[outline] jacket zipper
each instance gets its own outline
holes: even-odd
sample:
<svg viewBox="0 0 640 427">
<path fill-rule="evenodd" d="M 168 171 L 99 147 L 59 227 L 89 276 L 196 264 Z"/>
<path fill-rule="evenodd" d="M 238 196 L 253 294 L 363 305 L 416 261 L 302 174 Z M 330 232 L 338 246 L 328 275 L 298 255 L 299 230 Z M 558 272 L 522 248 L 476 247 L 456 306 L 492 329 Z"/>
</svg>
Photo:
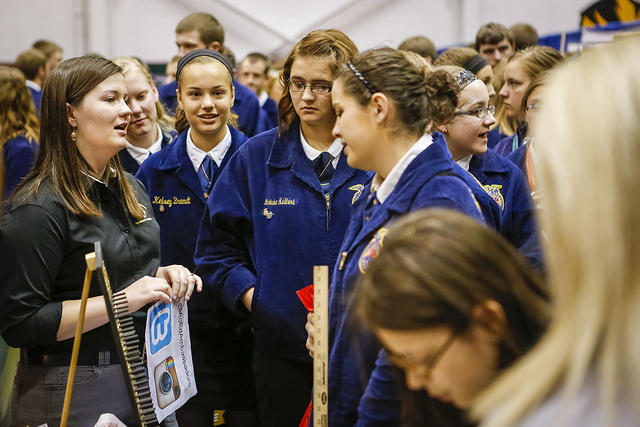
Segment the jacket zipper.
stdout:
<svg viewBox="0 0 640 427">
<path fill-rule="evenodd" d="M 326 214 L 327 219 L 326 226 L 327 231 L 329 231 L 330 215 L 330 210 L 331 204 L 330 197 L 331 197 L 329 193 L 327 193 L 325 194 L 326 206 L 326 210 L 327 216 Z"/>
</svg>

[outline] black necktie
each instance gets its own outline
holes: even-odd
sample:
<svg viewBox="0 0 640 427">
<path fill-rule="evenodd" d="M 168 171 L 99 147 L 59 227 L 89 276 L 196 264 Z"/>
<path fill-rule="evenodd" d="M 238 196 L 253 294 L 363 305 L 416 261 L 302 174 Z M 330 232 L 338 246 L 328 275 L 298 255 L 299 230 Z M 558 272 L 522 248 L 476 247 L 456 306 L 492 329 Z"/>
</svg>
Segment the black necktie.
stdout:
<svg viewBox="0 0 640 427">
<path fill-rule="evenodd" d="M 326 152 L 322 152 L 317 158 L 312 161 L 313 167 L 319 179 L 322 186 L 324 187 L 329 185 L 333 174 L 335 170 L 332 164 L 332 157 L 330 153 Z"/>
<path fill-rule="evenodd" d="M 204 191 L 207 193 L 209 192 L 214 181 L 214 176 L 218 167 L 215 161 L 208 155 L 206 155 L 197 173 L 201 184 Z"/>
</svg>

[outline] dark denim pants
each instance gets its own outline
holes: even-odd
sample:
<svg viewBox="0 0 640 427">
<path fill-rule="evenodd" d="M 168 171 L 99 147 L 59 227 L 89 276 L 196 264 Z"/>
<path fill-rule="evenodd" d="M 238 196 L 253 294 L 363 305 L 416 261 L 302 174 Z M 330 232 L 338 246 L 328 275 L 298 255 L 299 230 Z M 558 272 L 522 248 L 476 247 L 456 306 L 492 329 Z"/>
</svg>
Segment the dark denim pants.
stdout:
<svg viewBox="0 0 640 427">
<path fill-rule="evenodd" d="M 102 413 L 111 413 L 127 425 L 135 425 L 121 365 L 102 366 L 78 366 L 75 373 L 73 391 L 69 411 L 68 426 L 93 427 Z M 58 426 L 61 419 L 69 367 L 52 367 L 28 365 L 19 362 L 14 382 L 11 411 L 12 426 L 16 427 L 28 425 L 35 426 L 47 423 L 49 427 Z M 162 423 L 163 426 L 178 426 L 173 414 Z"/>
</svg>

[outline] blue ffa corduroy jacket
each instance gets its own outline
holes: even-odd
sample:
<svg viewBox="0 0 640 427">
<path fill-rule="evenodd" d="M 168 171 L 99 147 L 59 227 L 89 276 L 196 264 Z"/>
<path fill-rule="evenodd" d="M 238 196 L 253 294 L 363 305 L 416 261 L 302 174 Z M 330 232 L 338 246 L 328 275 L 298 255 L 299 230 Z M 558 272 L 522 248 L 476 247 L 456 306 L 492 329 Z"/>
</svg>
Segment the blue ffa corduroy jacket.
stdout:
<svg viewBox="0 0 640 427">
<path fill-rule="evenodd" d="M 493 148 L 494 152 L 501 156 L 506 157 L 511 153 L 524 144 L 525 139 L 526 135 L 526 126 L 519 126 L 514 134 L 506 137 L 499 141 Z"/>
<path fill-rule="evenodd" d="M 256 345 L 278 357 L 311 362 L 305 346 L 307 335 L 305 329 L 307 312 L 295 292 L 313 283 L 313 265 L 329 265 L 331 274 L 350 218 L 352 206 L 370 178 L 368 173 L 347 166 L 345 154 L 341 155 L 327 193 L 323 192 L 320 182 L 303 150 L 299 135 L 299 126 L 296 121 L 289 130 L 278 138 L 276 128 L 250 139 L 231 160 L 215 184 L 213 194 L 208 201 L 196 249 L 196 265 L 205 283 L 212 285 L 216 294 L 225 304 L 239 314 L 246 313 L 241 297 L 246 290 L 255 285 L 251 316 L 255 329 Z"/>
<path fill-rule="evenodd" d="M 2 153 L 4 157 L 4 182 L 2 190 L 2 200 L 7 200 L 21 181 L 30 171 L 37 155 L 39 147 L 37 143 L 23 136 L 18 136 L 7 141 L 2 147 Z"/>
<path fill-rule="evenodd" d="M 232 111 L 238 115 L 238 128 L 241 132 L 250 137 L 262 132 L 267 129 L 266 127 L 265 116 L 261 115 L 261 108 L 256 94 L 250 89 L 234 80 L 235 98 Z M 175 81 L 158 87 L 158 92 L 161 103 L 170 114 L 174 114 L 178 105 L 176 92 L 177 88 L 177 81 Z"/>
<path fill-rule="evenodd" d="M 364 196 L 357 203 L 343 243 L 330 290 L 329 329 L 330 337 L 329 376 L 329 425 L 333 427 L 353 426 L 358 418 L 358 406 L 381 348 L 367 335 L 354 333 L 349 317 L 351 312 L 350 295 L 358 279 L 365 272 L 368 262 L 375 257 L 382 244 L 389 223 L 406 213 L 428 207 L 443 207 L 459 210 L 483 222 L 483 217 L 469 188 L 457 175 L 456 168 L 448 150 L 442 141 L 435 141 L 408 166 L 388 199 L 374 209 L 368 221 L 365 220 L 364 209 L 370 194 L 370 185 L 365 190 Z"/>
<path fill-rule="evenodd" d="M 527 179 L 527 183 L 529 191 L 530 191 L 528 171 L 526 165 L 526 161 L 527 151 L 530 145 L 528 144 L 522 144 L 519 148 L 508 155 L 507 158 L 519 168 Z"/>
<path fill-rule="evenodd" d="M 542 256 L 533 214 L 533 206 L 526 181 L 519 169 L 508 160 L 489 149 L 484 155 L 473 155 L 468 170 L 494 198 L 501 209 L 502 221 L 500 233 L 528 259 L 532 266 L 543 271 Z M 358 410 L 358 426 L 396 425 L 400 423 L 401 405 L 402 400 L 397 383 L 398 376 L 385 354 L 381 352 Z"/>
<path fill-rule="evenodd" d="M 203 286 L 203 292 L 194 292 L 188 304 L 193 361 L 199 391 L 206 394 L 212 405 L 240 405 L 251 407 L 253 400 L 253 380 L 250 374 L 250 360 L 252 341 L 246 333 L 242 333 L 240 326 L 244 321 L 222 306 L 219 300 L 214 297 L 210 286 Z M 194 257 L 196 242 L 206 203 L 205 195 L 186 149 L 186 130 L 178 136 L 175 141 L 143 162 L 136 176 L 144 183 L 150 196 L 155 218 L 160 225 L 162 265 L 181 264 L 193 271 L 195 266 Z M 232 142 L 216 173 L 215 180 L 233 155 L 248 138 L 229 125 Z"/>
<path fill-rule="evenodd" d="M 118 153 L 120 160 L 121 164 L 124 170 L 134 175 L 139 171 L 140 165 L 137 161 L 129 152 L 125 147 Z M 168 145 L 172 138 L 173 137 L 169 135 L 163 134 L 163 138 L 161 143 L 161 147 L 164 148 Z"/>
<path fill-rule="evenodd" d="M 460 177 L 467 185 L 471 190 L 477 202 L 485 221 L 486 225 L 499 232 L 501 228 L 501 209 L 484 187 L 479 183 L 477 179 L 466 170 L 454 162 L 453 170 L 446 173 L 448 174 Z M 433 143 L 442 146 L 448 153 L 449 158 L 452 158 L 443 134 L 435 131 L 432 135 Z"/>
<path fill-rule="evenodd" d="M 496 126 L 487 134 L 488 140 L 487 147 L 492 149 L 503 139 L 508 136 L 500 132 L 500 127 Z"/>
<path fill-rule="evenodd" d="M 470 161 L 469 172 L 478 179 L 481 184 L 500 206 L 502 214 L 501 233 L 505 238 L 527 258 L 532 266 L 544 271 L 542 254 L 538 236 L 537 226 L 534 215 L 535 206 L 531 197 L 527 181 L 525 177 L 516 165 L 509 160 L 490 150 L 481 155 L 474 155 Z"/>
<path fill-rule="evenodd" d="M 38 90 L 30 86 L 28 86 L 28 88 L 32 97 L 36 111 L 38 117 L 40 117 L 41 112 L 41 108 L 42 90 Z"/>
<path fill-rule="evenodd" d="M 266 122 L 266 130 L 273 128 L 278 126 L 278 119 L 279 121 L 278 112 L 278 108 L 276 103 L 272 98 L 267 98 L 265 102 L 261 107 L 264 112 L 265 112 L 266 116 L 265 120 Z"/>
<path fill-rule="evenodd" d="M 199 229 L 206 203 L 205 195 L 196 172 L 186 150 L 186 139 L 188 132 L 184 131 L 169 145 L 143 162 L 136 176 L 146 186 L 154 211 L 154 215 L 160 226 L 161 231 L 162 265 L 177 264 L 182 265 L 191 270 L 195 267 L 193 257 Z M 216 173 L 218 176 L 234 153 L 245 143 L 247 137 L 233 127 L 229 126 L 232 138 L 232 143 Z"/>
</svg>

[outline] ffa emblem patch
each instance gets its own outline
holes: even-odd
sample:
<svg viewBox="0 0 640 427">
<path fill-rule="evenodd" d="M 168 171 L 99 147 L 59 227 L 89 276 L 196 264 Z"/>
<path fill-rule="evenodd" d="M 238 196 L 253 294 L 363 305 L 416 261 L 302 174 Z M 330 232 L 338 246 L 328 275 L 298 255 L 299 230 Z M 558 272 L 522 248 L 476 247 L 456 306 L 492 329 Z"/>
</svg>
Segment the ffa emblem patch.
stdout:
<svg viewBox="0 0 640 427">
<path fill-rule="evenodd" d="M 364 189 L 364 185 L 360 184 L 357 184 L 350 187 L 349 186 L 349 190 L 351 190 L 355 192 L 352 198 L 352 204 L 354 204 L 359 198 L 363 189 Z"/>
<path fill-rule="evenodd" d="M 363 251 L 359 259 L 358 263 L 359 269 L 362 274 L 365 274 L 366 269 L 371 261 L 377 257 L 383 245 L 384 236 L 388 233 L 388 229 L 384 228 L 380 228 L 376 233 L 372 239 L 367 245 Z"/>
<path fill-rule="evenodd" d="M 504 209 L 504 199 L 500 191 L 502 187 L 502 185 L 497 185 L 493 184 L 495 185 L 485 185 L 484 188 L 487 192 L 494 200 L 500 207 L 503 211 Z"/>
</svg>

